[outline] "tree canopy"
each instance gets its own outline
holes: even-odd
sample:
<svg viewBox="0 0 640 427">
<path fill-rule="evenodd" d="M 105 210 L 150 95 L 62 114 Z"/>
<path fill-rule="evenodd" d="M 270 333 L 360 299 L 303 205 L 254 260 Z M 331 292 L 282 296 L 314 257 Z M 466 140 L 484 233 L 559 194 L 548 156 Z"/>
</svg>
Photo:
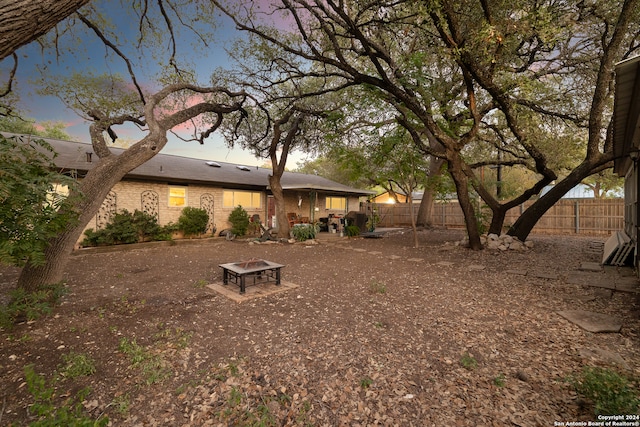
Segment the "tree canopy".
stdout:
<svg viewBox="0 0 640 427">
<path fill-rule="evenodd" d="M 284 54 L 274 60 L 286 65 L 289 56 L 306 61 L 307 67 L 291 66 L 288 74 L 293 81 L 310 75 L 365 87 L 385 102 L 424 153 L 444 159 L 455 183 L 473 249 L 481 247 L 469 193 L 472 187 L 493 211 L 492 231 L 500 232 L 506 212 L 536 194 L 549 183 L 558 180 L 553 190 L 542 197 L 513 226 L 509 232 L 524 240 L 540 216 L 569 189 L 613 160 L 609 131 L 613 65 L 638 50 L 639 0 L 618 1 L 606 4 L 578 1 L 562 2 L 533 0 L 522 2 L 464 0 L 460 2 L 367 1 L 280 0 L 275 8 L 287 26 L 279 30 L 256 25 L 257 19 L 246 14 L 244 1 L 234 2 L 225 9 L 239 28 L 280 49 Z M 532 171 L 535 179 L 531 185 L 505 201 L 498 200 L 478 178 L 474 168 L 486 165 L 526 168 Z M 483 143 L 487 157 L 479 159 L 471 154 Z"/>
<path fill-rule="evenodd" d="M 39 40 L 46 54 L 39 68 L 43 76 L 39 83 L 41 94 L 55 95 L 82 117 L 90 121 L 89 134 L 94 152 L 100 160 L 86 175 L 76 191 L 71 191 L 72 209 L 79 213 L 78 221 L 68 225 L 48 241 L 44 253 L 45 263 L 28 263 L 22 271 L 17 285 L 29 290 L 59 280 L 68 255 L 88 221 L 95 215 L 109 191 L 125 174 L 154 156 L 167 144 L 169 132 L 173 132 L 180 126 L 186 128 L 182 138 L 202 143 L 219 128 L 226 116 L 237 114 L 236 120 L 246 117 L 245 106 L 251 102 L 251 96 L 242 90 L 232 90 L 216 83 L 211 68 L 198 71 L 193 67 L 194 56 L 216 40 L 214 35 L 216 16 L 209 1 L 161 0 L 154 3 L 133 1 L 121 16 L 107 3 L 93 3 L 80 9 L 57 27 L 56 33 Z M 119 128 L 124 125 L 138 130 L 138 136 L 125 151 L 117 155 L 112 152 L 111 142 L 118 140 Z M 52 54 L 57 60 L 47 61 Z M 79 192 L 83 197 L 74 197 Z"/>
<path fill-rule="evenodd" d="M 50 146 L 41 139 L 22 140 L 15 137 L 6 137 L 0 134 L 0 262 L 20 266 L 30 263 L 34 265 L 41 265 L 46 262 L 44 253 L 49 239 L 54 237 L 67 227 L 69 223 L 75 223 L 77 215 L 72 209 L 72 200 L 67 197 L 69 190 L 76 187 L 77 183 L 74 179 L 56 172 L 53 163 L 55 154 Z"/>
</svg>

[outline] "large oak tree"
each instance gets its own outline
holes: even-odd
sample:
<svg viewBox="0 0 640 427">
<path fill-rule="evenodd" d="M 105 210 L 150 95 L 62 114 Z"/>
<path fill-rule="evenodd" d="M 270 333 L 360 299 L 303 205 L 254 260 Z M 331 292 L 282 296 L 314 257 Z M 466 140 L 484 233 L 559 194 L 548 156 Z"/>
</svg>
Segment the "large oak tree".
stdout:
<svg viewBox="0 0 640 427">
<path fill-rule="evenodd" d="M 416 1 L 400 0 L 390 1 L 280 0 L 275 7 L 283 22 L 291 24 L 277 35 L 247 18 L 236 1 L 226 9 L 238 27 L 293 55 L 315 64 L 312 68 L 291 68 L 291 74 L 312 73 L 363 85 L 387 102 L 424 152 L 443 159 L 455 184 L 473 249 L 481 248 L 476 218 L 470 196 L 472 187 L 493 210 L 492 231 L 501 231 L 506 211 L 535 195 L 546 185 L 557 179 L 555 187 L 528 209 L 512 227 L 510 233 L 524 240 L 539 218 L 567 191 L 583 179 L 609 165 L 613 159 L 609 127 L 614 63 L 638 50 L 639 0 L 624 0 L 606 4 L 580 1 L 563 2 L 534 0 L 522 2 L 466 0 L 458 2 Z M 538 178 L 527 188 L 507 201 L 498 200 L 477 177 L 474 166 L 527 167 Z M 582 135 L 582 161 L 568 173 L 554 168 L 554 158 L 559 146 L 573 140 L 562 135 Z M 493 159 L 468 158 L 475 144 L 493 141 Z"/>
<path fill-rule="evenodd" d="M 79 222 L 70 222 L 57 236 L 50 238 L 44 253 L 44 263 L 27 262 L 18 280 L 18 286 L 28 290 L 36 290 L 39 286 L 60 281 L 70 253 L 86 225 L 97 212 L 111 188 L 130 171 L 141 165 L 161 151 L 168 141 L 168 133 L 184 123 L 193 127 L 193 139 L 202 142 L 223 123 L 225 116 L 236 113 L 240 119 L 245 115 L 243 109 L 249 98 L 242 90 L 231 91 L 221 85 L 200 83 L 188 60 L 194 46 L 178 50 L 180 33 L 175 23 L 179 22 L 182 30 L 201 36 L 190 39 L 213 42 L 210 34 L 204 35 L 197 30 L 199 25 L 213 23 L 208 19 L 201 19 L 198 11 L 207 10 L 208 16 L 213 17 L 213 12 L 207 3 L 162 0 L 152 5 L 144 2 L 144 7 L 133 8 L 140 31 L 135 41 L 126 36 L 109 20 L 120 21 L 124 17 L 110 15 L 113 11 L 87 7 L 76 12 L 55 39 L 55 52 L 60 62 L 71 59 L 81 44 L 93 41 L 105 47 L 105 69 L 115 71 L 108 75 L 95 75 L 88 70 L 54 77 L 48 70 L 41 81 L 42 93 L 55 95 L 91 123 L 89 130 L 92 145 L 98 160 L 69 198 L 74 202 L 69 208 L 77 214 Z M 118 127 L 127 124 L 139 127 L 140 138 L 119 155 L 112 151 L 112 143 L 117 137 Z M 144 80 L 152 69 L 156 70 L 156 80 Z M 116 72 L 123 69 L 126 79 Z M 151 59 L 159 61 L 154 67 Z"/>
</svg>

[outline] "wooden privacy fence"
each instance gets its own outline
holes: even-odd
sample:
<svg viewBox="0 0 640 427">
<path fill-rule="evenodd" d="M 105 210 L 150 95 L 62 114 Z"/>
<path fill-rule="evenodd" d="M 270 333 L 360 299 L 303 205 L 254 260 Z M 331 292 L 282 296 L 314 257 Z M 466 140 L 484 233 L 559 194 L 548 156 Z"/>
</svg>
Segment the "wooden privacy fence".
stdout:
<svg viewBox="0 0 640 427">
<path fill-rule="evenodd" d="M 624 229 L 624 199 L 562 199 L 551 208 L 538 222 L 532 232 L 554 234 L 590 234 L 609 235 L 616 231 Z M 370 214 L 371 209 L 375 209 L 380 218 L 379 227 L 407 227 L 411 225 L 410 204 L 382 204 L 370 203 L 363 206 L 362 211 Z M 457 201 L 435 202 L 432 217 L 434 225 L 444 226 L 450 228 L 465 228 L 462 211 Z M 505 228 L 513 224 L 522 212 L 534 202 L 528 201 L 508 212 L 505 219 Z M 486 207 L 481 210 L 489 222 L 491 211 Z M 417 215 L 419 204 L 413 204 L 414 215 Z"/>
</svg>

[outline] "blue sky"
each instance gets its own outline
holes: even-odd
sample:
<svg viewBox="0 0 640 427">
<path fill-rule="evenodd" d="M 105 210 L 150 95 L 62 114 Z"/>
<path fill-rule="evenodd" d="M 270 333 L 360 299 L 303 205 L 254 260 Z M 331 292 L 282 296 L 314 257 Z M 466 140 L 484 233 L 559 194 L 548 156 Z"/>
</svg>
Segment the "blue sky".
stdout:
<svg viewBox="0 0 640 427">
<path fill-rule="evenodd" d="M 67 133 L 77 140 L 89 143 L 88 122 L 71 110 L 55 97 L 38 95 L 30 82 L 38 76 L 37 67 L 47 67 L 47 78 L 53 78 L 57 75 L 63 75 L 76 71 L 92 70 L 97 74 L 107 69 L 125 72 L 124 63 L 120 60 L 107 58 L 106 49 L 92 33 L 85 33 L 81 47 L 74 48 L 74 57 L 64 53 L 58 60 L 51 49 L 44 55 L 38 43 L 33 43 L 18 50 L 19 62 L 17 82 L 14 88 L 20 99 L 18 106 L 27 116 L 38 121 L 57 121 L 65 123 Z M 217 18 L 216 41 L 199 52 L 190 50 L 192 39 L 181 38 L 181 44 L 178 48 L 179 54 L 187 53 L 185 63 L 193 66 L 201 77 L 201 84 L 209 84 L 205 80 L 216 67 L 230 67 L 230 62 L 224 48 L 236 37 L 240 35 L 230 21 Z M 258 159 L 248 151 L 236 148 L 232 150 L 228 148 L 220 135 L 214 133 L 202 146 L 196 142 L 184 142 L 169 133 L 169 142 L 162 153 L 209 159 L 255 166 L 264 164 L 266 159 Z M 104 0 L 95 3 L 96 7 L 103 11 L 106 4 L 109 12 L 118 17 L 116 33 L 132 40 L 137 32 L 137 21 L 123 12 L 118 12 L 119 2 Z M 153 70 L 138 66 L 135 71 L 143 86 L 158 86 L 151 76 Z M 303 153 L 292 153 L 286 166 L 291 170 L 307 156 Z M 0 76 L 4 81 L 13 62 L 10 58 L 0 63 Z M 135 138 L 135 128 L 117 128 L 118 135 L 127 138 Z M 147 62 L 141 57 L 140 64 L 152 64 L 151 59 Z M 167 48 L 169 43 L 162 43 Z"/>
</svg>

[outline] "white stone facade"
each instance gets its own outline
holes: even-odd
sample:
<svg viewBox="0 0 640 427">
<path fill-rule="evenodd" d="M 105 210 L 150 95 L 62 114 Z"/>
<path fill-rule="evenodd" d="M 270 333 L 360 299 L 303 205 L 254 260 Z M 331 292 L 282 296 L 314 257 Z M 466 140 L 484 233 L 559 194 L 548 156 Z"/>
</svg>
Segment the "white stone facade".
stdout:
<svg viewBox="0 0 640 427">
<path fill-rule="evenodd" d="M 225 207 L 223 202 L 224 188 L 211 186 L 192 184 L 175 184 L 152 181 L 143 181 L 123 180 L 114 186 L 103 204 L 101 210 L 87 225 L 85 229 L 91 228 L 95 230 L 101 228 L 108 222 L 112 214 L 126 209 L 130 212 L 138 210 L 157 215 L 159 224 L 164 225 L 177 222 L 184 207 L 188 206 L 205 209 L 210 215 L 210 226 L 215 226 L 218 232 L 231 226 L 227 219 L 234 207 Z M 301 191 L 285 191 L 286 212 L 292 212 L 301 217 L 305 217 L 312 221 L 317 221 L 322 217 L 326 217 L 330 214 L 339 215 L 344 215 L 349 211 L 360 210 L 358 197 L 346 197 L 346 204 L 345 209 L 326 209 L 326 202 L 327 196 L 320 192 L 312 193 Z M 243 207 L 251 217 L 257 213 L 263 222 L 267 224 L 269 199 L 273 204 L 273 198 L 265 192 L 261 192 L 260 207 Z M 186 189 L 186 198 L 184 206 L 170 206 L 169 199 L 169 191 L 170 187 L 181 187 Z M 249 191 L 239 189 L 227 188 L 231 191 Z"/>
</svg>

